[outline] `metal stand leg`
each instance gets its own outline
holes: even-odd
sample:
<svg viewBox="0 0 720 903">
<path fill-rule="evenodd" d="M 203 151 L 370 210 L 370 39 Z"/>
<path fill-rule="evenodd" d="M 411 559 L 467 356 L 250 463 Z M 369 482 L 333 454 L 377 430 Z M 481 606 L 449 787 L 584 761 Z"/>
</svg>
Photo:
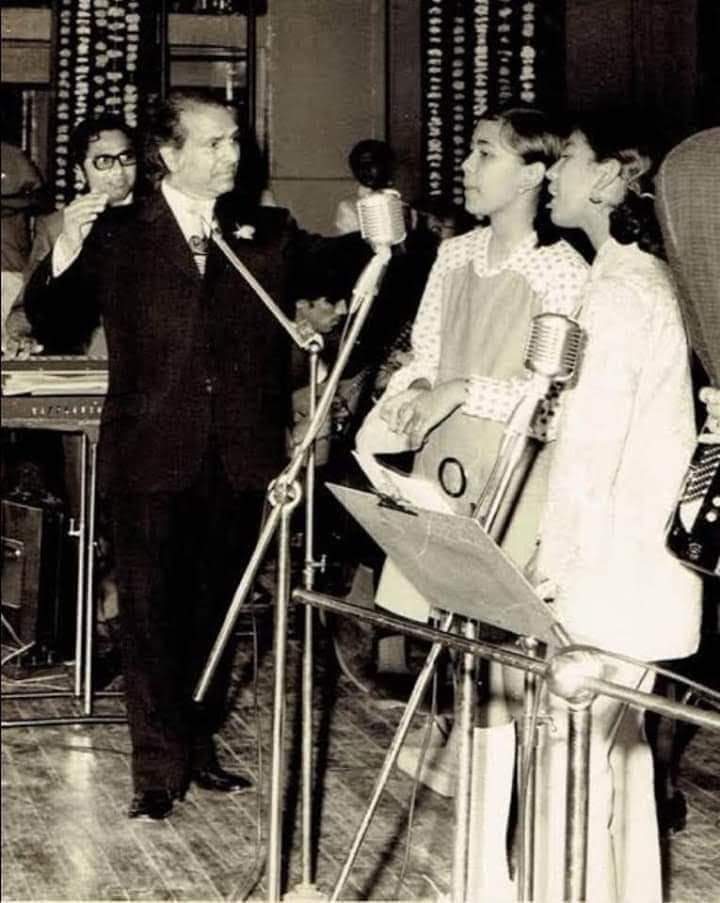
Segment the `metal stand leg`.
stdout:
<svg viewBox="0 0 720 903">
<path fill-rule="evenodd" d="M 280 900 L 283 776 L 283 768 L 285 753 L 284 733 L 287 636 L 287 618 L 290 594 L 290 518 L 301 497 L 300 485 L 296 482 L 289 486 L 277 487 L 271 497 L 271 503 L 281 506 L 278 548 L 277 596 L 275 607 L 274 630 L 274 677 L 271 775 L 268 854 L 268 900 L 272 903 Z M 280 492 L 284 492 L 284 499 L 276 498 Z"/>
<path fill-rule="evenodd" d="M 570 706 L 569 714 L 567 787 L 565 856 L 566 860 L 564 891 L 565 899 L 574 903 L 586 900 L 589 793 L 591 706 L 592 700 Z"/>
<path fill-rule="evenodd" d="M 87 609 L 87 565 L 88 543 L 88 521 L 87 517 L 89 496 L 89 439 L 84 433 L 81 437 L 81 463 L 79 520 L 76 528 L 71 530 L 71 535 L 77 538 L 78 559 L 76 597 L 76 621 L 74 683 L 75 697 L 80 700 L 83 696 L 83 658 L 85 651 L 84 641 Z"/>
<path fill-rule="evenodd" d="M 436 665 L 437 659 L 444 645 L 437 642 L 433 644 L 414 686 L 409 700 L 387 753 L 375 784 L 370 802 L 352 843 L 351 848 L 331 897 L 332 902 L 338 900 L 353 866 L 391 772 L 406 736 L 413 718 L 425 694 Z M 449 614 L 440 629 L 447 632 L 451 628 L 453 616 Z"/>
<path fill-rule="evenodd" d="M 287 900 L 296 897 L 303 900 L 328 899 L 318 892 L 314 884 L 314 863 L 312 846 L 313 834 L 312 822 L 313 808 L 313 719 L 314 659 L 314 631 L 315 613 L 312 606 L 306 605 L 304 611 L 304 638 L 302 662 L 302 727 L 301 750 L 302 785 L 302 876 L 301 881 Z M 316 444 L 312 443 L 308 451 L 305 478 L 305 518 L 303 588 L 310 591 L 314 588 L 316 568 L 323 569 L 323 563 L 315 561 L 315 492 Z M 312 420 L 316 410 L 319 350 L 316 346 L 311 346 L 309 358 L 309 388 L 310 392 L 309 415 Z"/>
<path fill-rule="evenodd" d="M 459 731 L 458 746 L 457 781 L 455 796 L 455 815 L 452 884 L 452 903 L 464 903 L 466 896 L 468 868 L 472 774 L 472 750 L 474 721 L 477 699 L 475 665 L 475 657 L 469 653 L 463 653 L 461 660 L 461 675 L 459 684 L 458 717 L 454 730 Z M 462 632 L 465 637 L 472 640 L 477 639 L 477 623 L 467 620 L 463 626 Z"/>
<path fill-rule="evenodd" d="M 581 903 L 586 900 L 588 837 L 591 722 L 591 707 L 597 694 L 589 687 L 598 682 L 602 670 L 599 658 L 583 652 L 571 649 L 566 652 L 559 652 L 551 662 L 548 681 L 550 690 L 568 703 L 568 746 L 566 800 L 565 859 L 564 898 L 572 903 Z"/>
<path fill-rule="evenodd" d="M 537 732 L 539 728 L 535 717 L 538 689 L 536 675 L 526 671 L 524 679 L 523 716 L 520 749 L 519 824 L 518 899 L 527 903 L 534 899 L 534 858 L 537 770 Z M 524 638 L 520 643 L 529 656 L 537 657 L 538 643 L 534 638 Z"/>
<path fill-rule="evenodd" d="M 84 695 L 83 700 L 83 712 L 87 717 L 93 714 L 93 688 L 92 679 L 94 638 L 96 623 L 96 615 L 94 593 L 94 570 L 96 494 L 97 443 L 93 437 L 87 441 L 88 468 L 87 477 L 88 486 L 87 491 L 86 569 L 84 630 L 84 655 L 82 661 Z"/>
</svg>

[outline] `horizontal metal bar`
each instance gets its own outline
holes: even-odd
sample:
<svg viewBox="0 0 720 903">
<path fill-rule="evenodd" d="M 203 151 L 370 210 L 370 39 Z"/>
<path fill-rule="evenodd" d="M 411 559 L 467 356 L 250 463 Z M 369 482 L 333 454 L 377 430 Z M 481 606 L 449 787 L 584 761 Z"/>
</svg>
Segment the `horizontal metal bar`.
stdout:
<svg viewBox="0 0 720 903">
<path fill-rule="evenodd" d="M 42 718 L 34 718 L 10 720 L 3 720 L 0 725 L 3 729 L 17 727 L 34 727 L 57 726 L 85 725 L 104 724 L 126 724 L 128 719 L 124 716 L 106 716 L 94 715 L 92 716 L 77 716 Z"/>
<path fill-rule="evenodd" d="M 554 659 L 560 659 L 565 653 L 562 649 L 547 661 L 538 660 L 514 651 L 479 640 L 472 640 L 420 624 L 409 622 L 390 615 L 359 607 L 332 596 L 298 588 L 292 595 L 295 600 L 318 608 L 352 616 L 364 621 L 433 643 L 436 642 L 544 677 Z M 682 703 L 673 702 L 656 694 L 639 691 L 588 675 L 583 686 L 592 693 L 617 699 L 635 707 L 646 709 L 673 719 L 678 719 L 720 732 L 720 715 Z"/>
<path fill-rule="evenodd" d="M 73 691 L 35 691 L 27 692 L 17 691 L 3 692 L 0 696 L 0 702 L 11 701 L 23 701 L 27 702 L 35 700 L 46 699 L 71 699 L 79 701 L 78 695 Z M 125 696 L 124 692 L 120 691 L 101 691 L 93 694 L 93 699 L 112 698 L 120 698 Z"/>
<path fill-rule="evenodd" d="M 716 731 L 720 731 L 720 714 L 712 712 L 682 703 L 674 702 L 664 697 L 618 685 L 600 678 L 588 677 L 586 681 L 587 689 L 597 694 L 607 696 L 670 718 L 683 720 L 690 723 Z"/>
<path fill-rule="evenodd" d="M 544 676 L 547 669 L 547 663 L 515 651 L 479 640 L 469 639 L 457 634 L 451 634 L 422 624 L 409 622 L 390 615 L 359 607 L 332 596 L 302 589 L 293 591 L 293 599 L 318 608 L 352 616 L 384 628 L 390 628 L 398 632 L 426 640 L 431 643 L 438 642 L 465 652 L 492 659 L 506 665 Z"/>
</svg>

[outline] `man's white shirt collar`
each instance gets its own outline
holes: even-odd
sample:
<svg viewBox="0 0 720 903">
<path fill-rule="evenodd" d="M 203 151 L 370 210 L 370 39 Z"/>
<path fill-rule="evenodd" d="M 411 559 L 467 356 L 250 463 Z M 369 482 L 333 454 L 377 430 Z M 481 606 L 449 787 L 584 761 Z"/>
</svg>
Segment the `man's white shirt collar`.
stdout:
<svg viewBox="0 0 720 903">
<path fill-rule="evenodd" d="M 184 236 L 189 243 L 191 236 L 207 235 L 209 229 L 214 223 L 214 215 L 215 199 L 199 199 L 190 197 L 174 187 L 166 179 L 161 182 L 161 190 L 163 195 L 178 223 Z"/>
</svg>

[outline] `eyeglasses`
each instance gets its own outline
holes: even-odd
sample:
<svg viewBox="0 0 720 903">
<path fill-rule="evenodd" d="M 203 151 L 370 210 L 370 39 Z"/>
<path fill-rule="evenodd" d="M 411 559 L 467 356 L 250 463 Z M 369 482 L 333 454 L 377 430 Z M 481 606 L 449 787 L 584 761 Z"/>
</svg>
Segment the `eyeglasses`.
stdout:
<svg viewBox="0 0 720 903">
<path fill-rule="evenodd" d="M 137 161 L 135 151 L 127 150 L 114 155 L 108 154 L 100 154 L 91 161 L 94 168 L 99 171 L 107 171 L 113 168 L 117 161 L 123 167 L 135 166 Z"/>
</svg>

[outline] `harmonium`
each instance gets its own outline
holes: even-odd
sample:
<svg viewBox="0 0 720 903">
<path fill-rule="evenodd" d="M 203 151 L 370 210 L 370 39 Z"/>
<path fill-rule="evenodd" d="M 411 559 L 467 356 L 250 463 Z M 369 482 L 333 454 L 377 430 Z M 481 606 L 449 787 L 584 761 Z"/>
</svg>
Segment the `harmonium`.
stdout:
<svg viewBox="0 0 720 903">
<path fill-rule="evenodd" d="M 2 426 L 6 428 L 35 428 L 74 431 L 88 430 L 99 425 L 102 406 L 108 383 L 108 360 L 89 359 L 81 356 L 37 356 L 24 360 L 14 359 L 2 361 Z"/>
<path fill-rule="evenodd" d="M 667 535 L 667 543 L 671 552 L 692 568 L 709 575 L 720 577 L 720 443 L 699 442 L 687 473 L 678 503 L 669 524 Z"/>
</svg>

